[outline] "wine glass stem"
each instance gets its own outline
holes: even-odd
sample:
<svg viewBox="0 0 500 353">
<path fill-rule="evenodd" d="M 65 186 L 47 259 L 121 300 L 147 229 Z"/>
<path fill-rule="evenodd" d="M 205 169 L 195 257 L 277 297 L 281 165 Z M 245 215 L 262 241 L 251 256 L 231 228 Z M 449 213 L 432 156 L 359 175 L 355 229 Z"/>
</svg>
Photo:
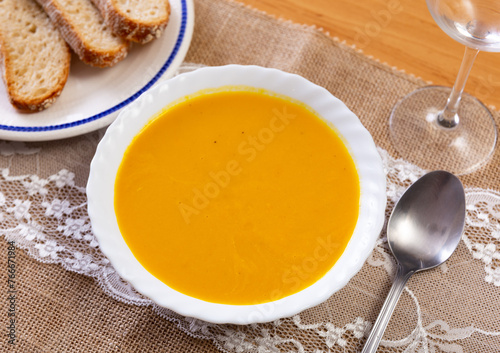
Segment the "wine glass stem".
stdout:
<svg viewBox="0 0 500 353">
<path fill-rule="evenodd" d="M 459 122 L 459 118 L 457 113 L 464 88 L 475 59 L 479 53 L 479 49 L 473 49 L 466 46 L 464 55 L 459 72 L 452 90 L 445 107 L 438 115 L 437 122 L 441 127 L 448 128 L 453 128 L 457 126 Z"/>
</svg>

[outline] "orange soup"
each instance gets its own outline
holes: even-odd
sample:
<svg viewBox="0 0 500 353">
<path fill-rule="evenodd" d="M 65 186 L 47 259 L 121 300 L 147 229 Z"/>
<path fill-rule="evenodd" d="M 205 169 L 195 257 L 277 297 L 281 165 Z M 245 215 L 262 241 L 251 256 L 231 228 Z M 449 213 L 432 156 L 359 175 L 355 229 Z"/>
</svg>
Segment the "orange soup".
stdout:
<svg viewBox="0 0 500 353">
<path fill-rule="evenodd" d="M 126 151 L 117 174 L 115 185 L 115 209 L 120 231 L 137 260 L 154 276 L 177 291 L 208 302 L 238 305 L 263 303 L 283 298 L 308 287 L 329 271 L 344 251 L 357 222 L 360 196 L 359 178 L 354 163 L 343 142 L 332 128 L 305 105 L 267 91 L 243 87 L 227 87 L 223 89 L 198 93 L 170 105 L 146 126 L 134 139 Z"/>
</svg>

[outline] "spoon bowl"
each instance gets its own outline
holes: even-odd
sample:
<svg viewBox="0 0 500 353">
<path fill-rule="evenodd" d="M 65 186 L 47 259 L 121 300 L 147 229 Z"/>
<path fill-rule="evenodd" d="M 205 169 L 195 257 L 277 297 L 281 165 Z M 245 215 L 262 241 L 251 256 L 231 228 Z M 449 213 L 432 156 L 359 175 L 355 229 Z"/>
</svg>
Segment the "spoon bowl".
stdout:
<svg viewBox="0 0 500 353">
<path fill-rule="evenodd" d="M 390 249 L 400 265 L 409 270 L 417 271 L 431 268 L 440 265 L 448 259 L 457 247 L 463 230 L 465 218 L 465 197 L 462 184 L 459 179 L 452 174 L 442 171 L 435 171 L 427 174 L 418 180 L 402 195 L 389 220 L 387 228 L 387 236 Z"/>
<path fill-rule="evenodd" d="M 365 345 L 362 353 L 375 352 L 406 283 L 415 272 L 429 269 L 438 266 L 447 260 L 455 250 L 461 238 L 465 223 L 465 192 L 459 179 L 452 174 L 444 171 L 434 171 L 423 176 L 407 189 L 394 208 L 387 226 L 387 235 L 389 246 L 398 263 L 398 267 L 395 279 L 390 291 Z"/>
</svg>

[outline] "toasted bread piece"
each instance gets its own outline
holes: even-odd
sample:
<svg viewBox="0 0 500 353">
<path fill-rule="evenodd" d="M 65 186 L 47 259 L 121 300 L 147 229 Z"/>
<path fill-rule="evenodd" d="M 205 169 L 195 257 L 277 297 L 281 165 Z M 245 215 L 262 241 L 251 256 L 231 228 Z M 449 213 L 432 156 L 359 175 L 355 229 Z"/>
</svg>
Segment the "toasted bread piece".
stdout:
<svg viewBox="0 0 500 353">
<path fill-rule="evenodd" d="M 92 0 L 94 4 L 98 7 L 106 22 L 115 34 L 127 40 L 142 43 L 146 43 L 160 36 L 168 22 L 170 14 L 170 7 L 169 0 L 138 0 L 134 1 L 126 0 Z"/>
<path fill-rule="evenodd" d="M 107 67 L 112 66 L 125 58 L 128 52 L 129 42 L 113 34 L 110 28 L 105 24 L 104 20 L 99 11 L 89 0 L 35 0 L 41 5 L 52 20 L 60 30 L 64 38 L 81 60 L 87 64 L 98 67 Z"/>
<path fill-rule="evenodd" d="M 71 58 L 71 51 L 57 29 L 51 22 L 40 6 L 32 0 L 1 0 L 0 5 L 0 61 L 2 66 L 3 76 L 10 102 L 18 109 L 26 111 L 40 111 L 51 105 L 60 94 L 68 78 Z"/>
</svg>

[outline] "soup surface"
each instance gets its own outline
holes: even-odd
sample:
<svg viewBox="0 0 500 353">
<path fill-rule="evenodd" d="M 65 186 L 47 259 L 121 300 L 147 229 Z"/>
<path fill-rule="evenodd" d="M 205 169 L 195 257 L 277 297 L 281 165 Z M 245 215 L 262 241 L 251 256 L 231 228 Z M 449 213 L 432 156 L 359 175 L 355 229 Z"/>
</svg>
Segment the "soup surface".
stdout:
<svg viewBox="0 0 500 353">
<path fill-rule="evenodd" d="M 359 209 L 359 180 L 354 163 L 342 141 L 334 131 L 307 106 L 267 91 L 243 87 L 227 87 L 217 90 L 198 93 L 169 106 L 138 134 L 127 149 L 117 174 L 115 186 L 115 209 L 120 230 L 127 244 L 137 259 L 150 273 L 175 290 L 198 299 L 216 303 L 243 305 L 273 301 L 300 291 L 321 278 L 336 262 L 344 250 L 356 225 Z"/>
</svg>

